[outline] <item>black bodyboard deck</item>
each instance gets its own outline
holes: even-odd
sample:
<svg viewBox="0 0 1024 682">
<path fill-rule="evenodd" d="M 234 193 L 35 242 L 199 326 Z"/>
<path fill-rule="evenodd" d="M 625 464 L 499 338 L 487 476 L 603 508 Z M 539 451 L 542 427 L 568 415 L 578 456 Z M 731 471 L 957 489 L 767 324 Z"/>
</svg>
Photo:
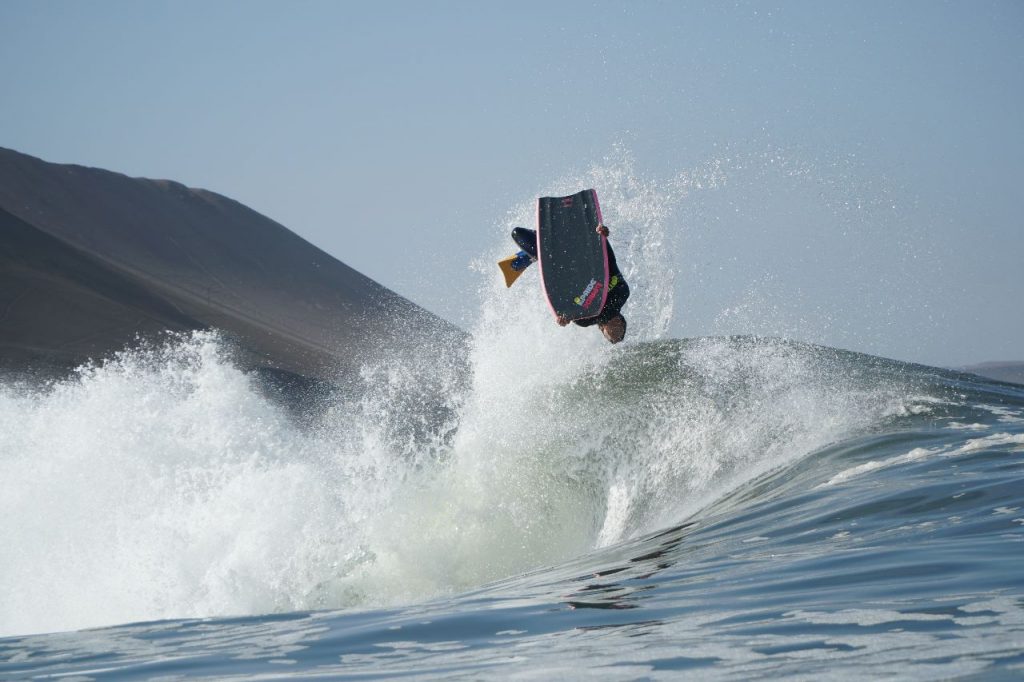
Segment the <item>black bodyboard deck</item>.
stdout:
<svg viewBox="0 0 1024 682">
<path fill-rule="evenodd" d="M 597 316 L 603 308 L 607 297 L 609 276 L 606 238 L 595 231 L 602 220 L 596 192 L 591 188 L 567 197 L 543 197 L 538 200 L 538 257 L 543 287 L 550 306 L 556 316 L 562 315 L 569 321 Z"/>
</svg>

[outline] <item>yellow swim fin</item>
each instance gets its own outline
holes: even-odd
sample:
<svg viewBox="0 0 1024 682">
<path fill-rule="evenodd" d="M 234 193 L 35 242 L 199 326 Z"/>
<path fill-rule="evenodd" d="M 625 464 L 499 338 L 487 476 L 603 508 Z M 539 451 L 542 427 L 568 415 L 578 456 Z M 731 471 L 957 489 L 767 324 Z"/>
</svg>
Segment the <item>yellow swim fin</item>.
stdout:
<svg viewBox="0 0 1024 682">
<path fill-rule="evenodd" d="M 525 270 L 516 270 L 512 268 L 512 262 L 517 258 L 516 254 L 507 258 L 498 261 L 498 265 L 504 276 L 506 287 L 510 287 L 519 277 Z"/>
</svg>

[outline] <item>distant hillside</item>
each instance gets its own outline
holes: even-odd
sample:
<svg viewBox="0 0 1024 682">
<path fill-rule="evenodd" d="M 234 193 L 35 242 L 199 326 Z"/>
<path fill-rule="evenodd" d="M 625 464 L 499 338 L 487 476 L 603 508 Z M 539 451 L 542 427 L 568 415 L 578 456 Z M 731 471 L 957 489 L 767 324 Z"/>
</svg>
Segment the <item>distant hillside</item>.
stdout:
<svg viewBox="0 0 1024 682">
<path fill-rule="evenodd" d="M 105 170 L 50 163 L 0 147 L 0 369 L 62 370 L 120 349 L 137 337 L 169 330 L 220 328 L 237 340 L 247 365 L 281 370 L 316 379 L 330 379 L 359 367 L 365 360 L 422 353 L 422 339 L 429 339 L 438 363 L 458 362 L 466 336 L 458 329 L 333 258 L 279 224 L 224 196 L 168 181 L 132 178 Z"/>
<path fill-rule="evenodd" d="M 970 366 L 958 368 L 962 371 L 968 372 L 999 381 L 1024 384 L 1024 362 L 988 362 Z"/>
</svg>

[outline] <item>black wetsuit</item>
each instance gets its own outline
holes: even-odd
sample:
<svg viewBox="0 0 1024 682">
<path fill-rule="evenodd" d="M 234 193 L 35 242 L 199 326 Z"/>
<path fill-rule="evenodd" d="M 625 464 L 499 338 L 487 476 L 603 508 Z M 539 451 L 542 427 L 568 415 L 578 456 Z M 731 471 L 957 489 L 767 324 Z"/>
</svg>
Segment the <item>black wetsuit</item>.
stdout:
<svg viewBox="0 0 1024 682">
<path fill-rule="evenodd" d="M 618 268 L 615 255 L 609 242 L 607 246 L 609 269 L 609 290 L 604 308 L 597 316 L 580 320 L 574 320 L 575 324 L 585 327 L 605 323 L 620 315 L 621 309 L 626 302 L 630 294 L 630 288 Z M 522 227 L 515 227 L 512 233 L 513 240 L 533 259 L 537 259 L 536 232 Z"/>
</svg>

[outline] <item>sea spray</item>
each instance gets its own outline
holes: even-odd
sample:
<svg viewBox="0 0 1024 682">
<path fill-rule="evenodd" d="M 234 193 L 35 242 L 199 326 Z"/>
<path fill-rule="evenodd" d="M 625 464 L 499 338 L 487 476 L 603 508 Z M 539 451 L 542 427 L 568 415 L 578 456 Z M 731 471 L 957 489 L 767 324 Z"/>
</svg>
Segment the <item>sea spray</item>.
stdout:
<svg viewBox="0 0 1024 682">
<path fill-rule="evenodd" d="M 313 587 L 351 557 L 352 548 L 344 544 L 354 494 L 362 485 L 355 459 L 336 449 L 345 440 L 299 430 L 225 356 L 223 345 L 214 334 L 198 333 L 162 347 L 124 352 L 108 362 L 83 368 L 73 378 L 36 390 L 5 388 L 0 396 L 0 487 L 3 594 L 0 631 L 15 632 L 65 629 L 142 619 L 263 612 L 314 606 L 306 600 Z"/>
<path fill-rule="evenodd" d="M 215 337 L 201 333 L 158 350 L 127 352 L 105 365 L 86 368 L 75 378 L 38 391 L 3 389 L 2 398 L 3 571 L 5 590 L 0 624 L 7 633 L 75 628 L 131 620 L 405 603 L 465 589 L 572 558 L 682 521 L 745 479 L 793 461 L 833 441 L 901 413 L 908 395 L 898 382 L 848 378 L 851 364 L 837 361 L 833 351 L 772 340 L 720 339 L 642 343 L 611 350 L 598 334 L 567 336 L 576 361 L 537 354 L 532 375 L 484 343 L 482 356 L 513 383 L 500 384 L 481 373 L 491 365 L 481 362 L 451 442 L 424 443 L 422 456 L 408 457 L 409 440 L 392 441 L 378 411 L 385 403 L 371 400 L 343 415 L 332 411 L 320 427 L 299 426 L 226 360 Z M 392 385 L 375 384 L 388 395 L 401 388 L 401 374 Z"/>
<path fill-rule="evenodd" d="M 489 259 L 477 263 L 487 281 L 481 288 L 481 321 L 473 330 L 470 386 L 460 409 L 459 427 L 443 467 L 435 467 L 406 488 L 368 534 L 373 560 L 359 567 L 361 575 L 342 577 L 337 583 L 375 597 L 454 592 L 543 565 L 547 565 L 673 524 L 746 479 L 791 461 L 900 409 L 902 393 L 885 382 L 854 387 L 830 354 L 770 339 L 750 342 L 712 341 L 682 346 L 659 341 L 671 316 L 674 277 L 668 234 L 682 228 L 670 219 L 688 192 L 722 182 L 716 164 L 659 183 L 638 178 L 628 155 L 625 159 L 542 188 L 540 195 L 568 194 L 590 184 L 599 192 L 626 279 L 641 282 L 624 311 L 635 330 L 623 346 L 610 347 L 594 329 L 558 328 L 546 307 L 535 267 L 506 289 Z M 532 223 L 536 201 L 532 199 L 508 213 L 506 227 Z M 494 260 L 510 247 L 498 245 Z"/>
</svg>

